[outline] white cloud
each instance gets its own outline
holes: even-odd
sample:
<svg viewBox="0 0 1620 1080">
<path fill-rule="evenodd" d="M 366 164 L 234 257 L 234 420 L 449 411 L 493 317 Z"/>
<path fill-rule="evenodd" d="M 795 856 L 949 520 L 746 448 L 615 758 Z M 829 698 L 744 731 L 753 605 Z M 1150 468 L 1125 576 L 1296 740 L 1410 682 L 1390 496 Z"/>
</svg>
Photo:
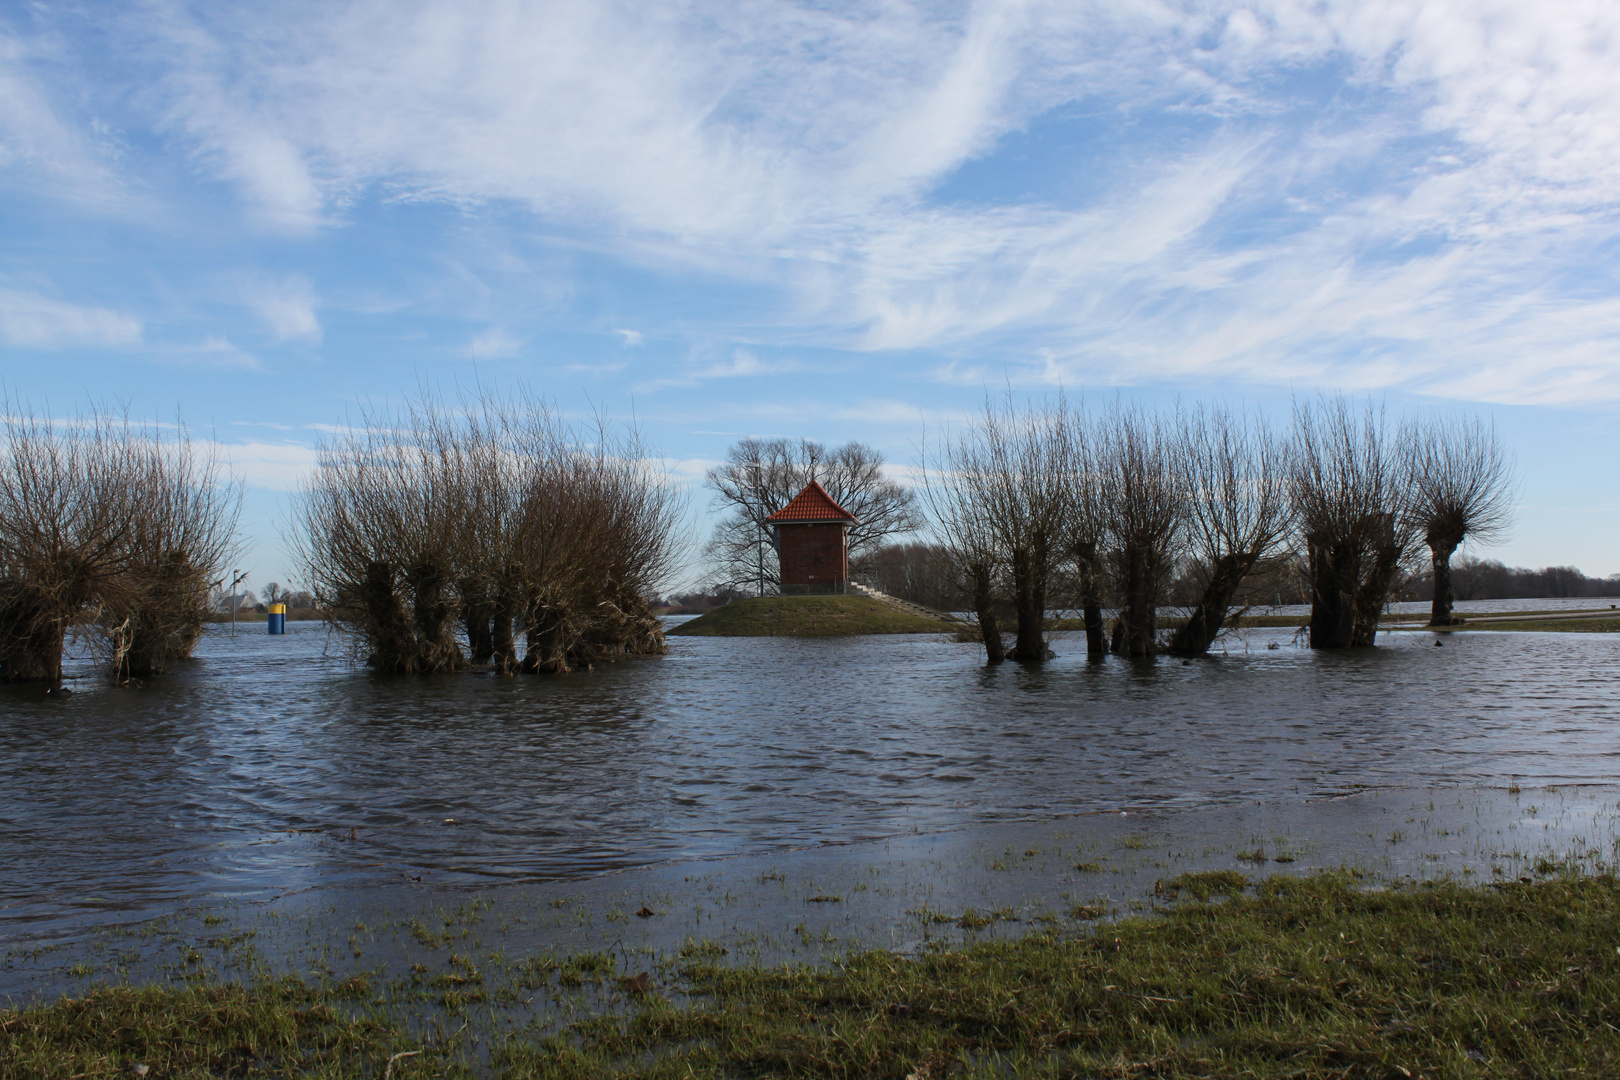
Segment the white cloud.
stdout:
<svg viewBox="0 0 1620 1080">
<path fill-rule="evenodd" d="M 317 464 L 317 450 L 311 445 L 294 443 L 243 442 L 244 443 L 215 443 L 220 454 L 234 474 L 251 486 L 280 491 L 295 491 Z"/>
<path fill-rule="evenodd" d="M 639 331 L 627 329 L 615 329 L 613 333 L 621 336 L 625 347 L 634 347 L 643 345 L 644 341 L 643 334 Z"/>
<path fill-rule="evenodd" d="M 301 275 L 293 275 L 279 281 L 260 281 L 249 287 L 247 295 L 248 302 L 271 328 L 279 340 L 299 340 L 318 344 L 322 337 L 322 328 L 316 313 L 318 302 L 312 283 Z"/>
<path fill-rule="evenodd" d="M 246 370 L 256 370 L 261 366 L 257 357 L 233 344 L 224 336 L 210 334 L 197 344 L 165 347 L 161 354 L 171 362 L 185 364 L 197 364 L 209 367 Z"/>
<path fill-rule="evenodd" d="M 468 346 L 467 353 L 468 357 L 474 360 L 483 360 L 507 358 L 518 354 L 526 341 L 497 327 L 487 330 L 475 336 Z"/>
<path fill-rule="evenodd" d="M 50 298 L 36 292 L 0 288 L 0 336 L 10 345 L 24 348 L 47 349 L 73 347 L 129 347 L 140 343 L 143 330 L 140 319 L 103 308 L 75 304 Z"/>
</svg>

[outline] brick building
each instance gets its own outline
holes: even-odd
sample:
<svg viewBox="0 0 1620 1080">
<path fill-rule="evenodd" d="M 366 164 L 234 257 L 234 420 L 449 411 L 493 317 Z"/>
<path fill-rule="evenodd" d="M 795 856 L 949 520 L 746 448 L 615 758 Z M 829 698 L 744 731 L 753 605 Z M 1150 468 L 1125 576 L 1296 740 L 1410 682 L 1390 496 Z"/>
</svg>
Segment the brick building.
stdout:
<svg viewBox="0 0 1620 1080">
<path fill-rule="evenodd" d="M 849 570 L 847 529 L 859 520 L 842 507 L 816 481 L 811 481 L 788 505 L 765 520 L 772 530 L 772 539 L 780 560 L 781 591 L 784 595 L 843 594 L 848 592 Z"/>
</svg>

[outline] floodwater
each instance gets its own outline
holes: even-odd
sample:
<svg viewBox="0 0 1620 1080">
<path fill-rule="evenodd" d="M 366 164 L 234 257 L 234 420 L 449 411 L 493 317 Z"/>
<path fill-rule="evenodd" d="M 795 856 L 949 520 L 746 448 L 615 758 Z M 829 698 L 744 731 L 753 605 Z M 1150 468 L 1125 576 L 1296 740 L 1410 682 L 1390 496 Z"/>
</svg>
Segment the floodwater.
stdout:
<svg viewBox="0 0 1620 1080">
<path fill-rule="evenodd" d="M 383 679 L 353 668 L 319 624 L 293 624 L 285 637 L 268 637 L 260 625 L 211 632 L 186 670 L 140 688 L 113 689 L 85 677 L 71 697 L 47 697 L 36 687 L 0 687 L 0 936 L 23 938 L 93 921 L 139 918 L 200 901 L 262 899 L 318 887 L 445 886 L 578 881 L 601 873 L 725 855 L 753 855 L 1121 809 L 1199 809 L 1383 787 L 1607 784 L 1615 778 L 1620 739 L 1620 636 L 1548 633 L 1434 635 L 1390 633 L 1379 649 L 1319 655 L 1292 645 L 1292 630 L 1251 631 L 1205 662 L 1086 662 L 1081 639 L 1058 639 L 1058 658 L 1041 668 L 985 668 L 975 647 L 924 635 L 819 640 L 671 638 L 671 652 L 559 678 L 498 679 L 485 674 Z"/>
</svg>

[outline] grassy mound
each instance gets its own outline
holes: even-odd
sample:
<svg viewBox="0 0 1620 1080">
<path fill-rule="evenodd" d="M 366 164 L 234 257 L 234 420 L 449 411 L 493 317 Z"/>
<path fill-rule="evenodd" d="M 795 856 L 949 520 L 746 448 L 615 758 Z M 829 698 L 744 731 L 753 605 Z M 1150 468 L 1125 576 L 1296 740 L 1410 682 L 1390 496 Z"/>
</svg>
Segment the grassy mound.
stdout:
<svg viewBox="0 0 1620 1080">
<path fill-rule="evenodd" d="M 777 596 L 746 599 L 734 602 L 670 630 L 669 634 L 677 636 L 783 636 L 824 637 L 879 634 L 938 632 L 950 628 L 944 621 L 913 616 L 874 599 L 860 596 Z"/>
<path fill-rule="evenodd" d="M 1613 877 L 1565 877 L 1479 886 L 1444 883 L 1367 891 L 1348 873 L 1250 882 L 1233 871 L 1181 875 L 1162 883 L 1163 916 L 1096 925 L 1097 911 L 1077 909 L 1024 936 L 900 954 L 883 950 L 852 954 L 830 967 L 733 965 L 718 945 L 695 943 L 642 973 L 610 953 L 532 958 L 507 969 L 452 955 L 443 976 L 423 970 L 394 982 L 279 980 L 247 985 L 97 988 L 83 997 L 0 1011 L 0 1078 L 126 1078 L 140 1062 L 156 1077 L 267 1076 L 405 1080 L 485 1076 L 555 1080 L 771 1077 L 988 1080 L 999 1077 L 1190 1080 L 1197 1078 L 1613 1077 L 1620 1074 L 1620 956 L 1614 944 L 1620 894 Z M 533 1002 L 557 1001 L 552 1023 L 534 1024 Z"/>
</svg>

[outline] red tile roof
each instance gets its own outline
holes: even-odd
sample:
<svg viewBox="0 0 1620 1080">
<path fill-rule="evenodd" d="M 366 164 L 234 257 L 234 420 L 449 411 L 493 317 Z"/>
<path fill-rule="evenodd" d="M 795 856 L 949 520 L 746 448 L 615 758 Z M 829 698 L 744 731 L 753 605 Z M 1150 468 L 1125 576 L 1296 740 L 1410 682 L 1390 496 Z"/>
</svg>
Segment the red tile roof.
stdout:
<svg viewBox="0 0 1620 1080">
<path fill-rule="evenodd" d="M 800 493 L 783 508 L 766 519 L 767 523 L 848 522 L 855 523 L 857 518 L 838 504 L 816 481 L 811 481 Z"/>
</svg>

